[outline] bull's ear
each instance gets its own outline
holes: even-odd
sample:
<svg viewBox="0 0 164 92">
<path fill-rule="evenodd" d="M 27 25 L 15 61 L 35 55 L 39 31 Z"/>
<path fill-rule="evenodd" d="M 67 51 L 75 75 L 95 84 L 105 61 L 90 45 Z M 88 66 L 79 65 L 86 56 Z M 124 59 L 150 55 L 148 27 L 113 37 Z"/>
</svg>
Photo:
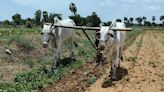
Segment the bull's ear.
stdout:
<svg viewBox="0 0 164 92">
<path fill-rule="evenodd" d="M 115 36 L 115 31 L 111 30 L 109 30 L 109 35 L 114 38 Z"/>
<path fill-rule="evenodd" d="M 113 38 L 114 38 L 114 35 L 112 34 L 109 35 Z"/>
<path fill-rule="evenodd" d="M 114 35 L 111 33 L 106 34 L 109 35 L 109 36 L 114 38 Z"/>
</svg>

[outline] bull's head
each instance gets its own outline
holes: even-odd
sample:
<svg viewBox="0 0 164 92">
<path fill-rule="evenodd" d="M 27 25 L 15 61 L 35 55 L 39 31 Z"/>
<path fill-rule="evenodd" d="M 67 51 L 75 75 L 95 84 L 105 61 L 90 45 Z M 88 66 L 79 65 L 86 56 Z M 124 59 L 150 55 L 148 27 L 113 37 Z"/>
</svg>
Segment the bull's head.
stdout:
<svg viewBox="0 0 164 92">
<path fill-rule="evenodd" d="M 45 23 L 43 24 L 43 28 L 41 34 L 42 35 L 43 35 L 42 43 L 44 48 L 47 48 L 48 46 L 48 45 L 50 38 L 51 34 L 52 36 L 53 24 L 51 23 Z"/>
<path fill-rule="evenodd" d="M 100 35 L 99 44 L 98 48 L 101 50 L 104 50 L 106 45 L 107 45 L 108 40 L 110 40 L 111 36 L 113 39 L 114 35 L 112 30 L 109 30 L 109 27 L 102 26 L 100 30 Z"/>
</svg>

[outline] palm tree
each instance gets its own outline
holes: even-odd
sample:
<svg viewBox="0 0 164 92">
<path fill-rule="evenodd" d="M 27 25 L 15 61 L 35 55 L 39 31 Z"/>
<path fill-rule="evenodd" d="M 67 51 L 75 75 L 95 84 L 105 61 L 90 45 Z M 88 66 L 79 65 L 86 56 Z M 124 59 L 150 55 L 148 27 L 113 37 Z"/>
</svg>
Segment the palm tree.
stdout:
<svg viewBox="0 0 164 92">
<path fill-rule="evenodd" d="M 154 23 L 155 19 L 155 16 L 152 16 L 152 20 Z"/>
<path fill-rule="evenodd" d="M 136 19 L 136 20 L 141 27 L 142 24 L 142 19 L 143 18 L 139 17 L 137 18 Z"/>
<path fill-rule="evenodd" d="M 77 11 L 77 9 L 74 3 L 71 3 L 69 7 L 70 11 L 75 15 Z"/>
<path fill-rule="evenodd" d="M 116 19 L 117 22 L 122 22 L 121 19 L 117 18 L 119 19 Z"/>
<path fill-rule="evenodd" d="M 130 24 L 132 26 L 133 26 L 133 22 L 134 18 L 132 17 L 129 18 Z"/>
<path fill-rule="evenodd" d="M 142 19 L 145 26 L 145 21 L 148 19 L 144 16 L 143 15 Z"/>
<path fill-rule="evenodd" d="M 147 19 L 144 15 L 142 19 L 144 20 L 142 21 L 144 21 L 148 20 Z"/>
<path fill-rule="evenodd" d="M 155 16 L 152 16 L 152 22 L 153 20 L 152 25 L 156 26 L 154 25 L 157 24 L 153 21 L 155 21 Z"/>
<path fill-rule="evenodd" d="M 127 23 L 128 19 L 127 17 L 124 17 L 124 22 Z"/>
<path fill-rule="evenodd" d="M 131 17 L 130 18 L 130 23 L 132 24 L 134 19 Z"/>
</svg>

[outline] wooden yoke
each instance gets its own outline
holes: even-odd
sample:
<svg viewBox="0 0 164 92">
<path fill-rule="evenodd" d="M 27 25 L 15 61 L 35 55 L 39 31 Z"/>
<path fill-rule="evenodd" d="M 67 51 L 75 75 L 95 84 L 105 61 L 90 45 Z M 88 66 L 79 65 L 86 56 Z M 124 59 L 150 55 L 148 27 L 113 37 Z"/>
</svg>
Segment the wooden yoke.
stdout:
<svg viewBox="0 0 164 92">
<path fill-rule="evenodd" d="M 68 26 L 58 25 L 54 24 L 55 27 L 59 27 L 68 28 L 75 29 L 88 30 L 95 30 L 93 31 L 99 30 L 102 28 L 100 27 L 93 27 L 79 26 Z M 131 31 L 133 29 L 131 28 L 124 28 L 120 29 L 116 28 L 111 28 L 111 30 L 118 31 Z"/>
</svg>

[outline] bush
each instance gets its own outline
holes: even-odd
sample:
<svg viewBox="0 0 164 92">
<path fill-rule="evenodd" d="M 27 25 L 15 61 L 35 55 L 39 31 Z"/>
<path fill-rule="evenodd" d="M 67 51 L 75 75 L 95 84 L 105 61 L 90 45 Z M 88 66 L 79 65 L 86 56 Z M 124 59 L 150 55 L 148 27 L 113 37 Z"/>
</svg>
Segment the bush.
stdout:
<svg viewBox="0 0 164 92">
<path fill-rule="evenodd" d="M 16 35 L 9 36 L 8 41 L 9 46 L 11 43 L 16 42 L 19 47 L 22 47 L 27 50 L 31 50 L 35 48 L 34 47 L 29 40 L 25 38 L 21 35 L 16 34 Z"/>
<path fill-rule="evenodd" d="M 25 27 L 26 26 L 28 28 L 32 28 L 32 24 L 31 21 L 26 21 Z"/>
</svg>

